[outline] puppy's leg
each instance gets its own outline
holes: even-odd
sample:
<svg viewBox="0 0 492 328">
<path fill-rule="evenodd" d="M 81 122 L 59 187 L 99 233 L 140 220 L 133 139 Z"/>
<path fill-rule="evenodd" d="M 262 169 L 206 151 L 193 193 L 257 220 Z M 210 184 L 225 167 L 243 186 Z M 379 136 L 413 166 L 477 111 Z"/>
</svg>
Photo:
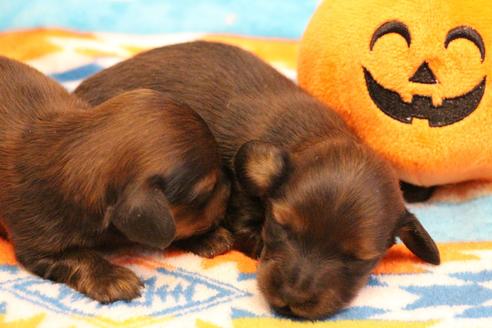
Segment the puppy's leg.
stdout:
<svg viewBox="0 0 492 328">
<path fill-rule="evenodd" d="M 103 258 L 94 251 L 86 249 L 70 249 L 58 254 L 39 254 L 32 250 L 23 250 L 17 252 L 17 257 L 20 263 L 28 270 L 41 277 L 57 282 L 64 283 L 89 297 L 102 303 L 108 303 L 120 300 L 131 300 L 140 296 L 140 290 L 144 285 L 133 272 L 123 267 L 112 264 Z"/>
<path fill-rule="evenodd" d="M 234 239 L 234 248 L 253 258 L 259 258 L 263 247 L 263 242 L 261 237 L 261 233 L 264 222 L 265 209 L 260 200 L 252 198 L 244 192 L 237 188 L 232 191 L 224 223 L 225 227 L 232 232 Z"/>
<path fill-rule="evenodd" d="M 234 241 L 231 232 L 220 226 L 204 234 L 192 237 L 184 240 L 178 241 L 175 245 L 183 250 L 188 251 L 200 256 L 210 258 L 224 253 L 232 249 Z"/>
</svg>

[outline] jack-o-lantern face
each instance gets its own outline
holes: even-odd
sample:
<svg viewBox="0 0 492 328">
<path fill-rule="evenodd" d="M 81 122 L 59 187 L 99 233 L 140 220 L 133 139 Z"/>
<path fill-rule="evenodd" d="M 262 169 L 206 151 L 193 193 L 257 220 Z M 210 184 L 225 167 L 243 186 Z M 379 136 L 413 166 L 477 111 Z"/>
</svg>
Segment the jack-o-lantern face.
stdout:
<svg viewBox="0 0 492 328">
<path fill-rule="evenodd" d="M 481 101 L 485 91 L 486 83 L 486 77 L 475 87 L 470 91 L 462 95 L 456 97 L 443 99 L 440 105 L 433 104 L 433 99 L 429 96 L 414 95 L 410 103 L 404 102 L 397 92 L 387 89 L 379 83 L 365 67 L 364 74 L 369 94 L 376 105 L 387 115 L 403 123 L 411 123 L 414 118 L 427 119 L 430 127 L 440 127 L 452 124 L 463 119 L 469 115 L 477 108 Z M 460 26 L 450 31 L 443 43 L 446 49 L 452 41 L 459 39 L 466 39 L 474 43 L 480 52 L 482 63 L 485 58 L 485 46 L 479 33 L 471 27 Z M 405 24 L 398 21 L 390 21 L 380 26 L 373 34 L 369 47 L 372 52 L 376 42 L 382 37 L 390 33 L 394 33 L 398 34 L 404 38 L 409 48 L 411 45 L 411 34 L 408 28 Z M 427 62 L 423 62 L 414 74 L 409 78 L 409 82 L 416 83 L 434 85 L 438 84 L 438 80 Z"/>
<path fill-rule="evenodd" d="M 358 135 L 378 152 L 392 162 L 403 180 L 417 184 L 426 185 L 449 183 L 473 179 L 492 179 L 492 91 L 489 80 L 492 73 L 492 63 L 487 52 L 492 46 L 492 7 L 487 0 L 466 1 L 452 0 L 417 0 L 411 1 L 365 0 L 356 1 L 326 0 L 321 4 L 306 31 L 301 46 L 299 66 L 299 80 L 301 85 L 341 114 Z"/>
</svg>

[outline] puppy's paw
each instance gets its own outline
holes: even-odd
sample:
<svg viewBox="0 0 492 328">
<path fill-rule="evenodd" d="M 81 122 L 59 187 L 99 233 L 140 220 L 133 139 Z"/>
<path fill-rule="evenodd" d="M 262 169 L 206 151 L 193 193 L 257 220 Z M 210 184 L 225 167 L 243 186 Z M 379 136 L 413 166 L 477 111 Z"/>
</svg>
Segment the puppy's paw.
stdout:
<svg viewBox="0 0 492 328">
<path fill-rule="evenodd" d="M 144 286 L 140 279 L 130 270 L 126 268 L 114 265 L 109 266 L 111 267 L 106 267 L 105 272 L 101 272 L 98 276 L 94 277 L 82 288 L 82 292 L 86 294 L 89 297 L 105 304 L 121 300 L 128 301 L 137 298 L 141 296 L 141 290 Z"/>
<path fill-rule="evenodd" d="M 251 246 L 247 249 L 243 249 L 243 252 L 248 256 L 255 259 L 259 259 L 261 255 L 263 248 L 263 241 L 259 234 L 258 235 L 253 237 L 251 241 Z"/>
<path fill-rule="evenodd" d="M 104 303 L 109 303 L 120 300 L 131 300 L 140 296 L 140 291 L 144 286 L 138 277 L 129 269 L 110 263 L 96 252 L 89 249 L 76 249 L 66 250 L 62 253 L 54 254 L 38 253 L 26 248 L 19 250 L 18 247 L 16 254 L 20 264 L 33 273 L 43 278 L 51 280 L 55 282 L 63 283 L 97 301 Z M 30 256 L 26 256 L 26 250 L 30 251 Z"/>
<path fill-rule="evenodd" d="M 224 253 L 232 249 L 234 242 L 232 234 L 226 229 L 222 227 L 218 227 L 218 228 L 205 234 L 200 236 L 196 236 L 179 242 L 177 246 L 182 249 L 193 253 L 200 256 L 210 258 Z"/>
<path fill-rule="evenodd" d="M 254 259 L 258 259 L 260 256 L 263 249 L 263 241 L 261 237 L 261 231 L 246 230 L 248 231 L 242 231 L 236 234 L 235 235 L 235 243 L 233 247 L 238 250 L 242 252 L 248 256 Z"/>
</svg>

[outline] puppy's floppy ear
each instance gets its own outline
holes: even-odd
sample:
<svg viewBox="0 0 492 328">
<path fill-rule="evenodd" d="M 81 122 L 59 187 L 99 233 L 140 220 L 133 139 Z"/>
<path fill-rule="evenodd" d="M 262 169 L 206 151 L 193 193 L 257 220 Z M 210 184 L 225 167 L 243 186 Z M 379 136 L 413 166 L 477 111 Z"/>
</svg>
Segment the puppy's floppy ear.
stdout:
<svg viewBox="0 0 492 328">
<path fill-rule="evenodd" d="M 118 200 L 111 214 L 110 220 L 129 240 L 149 246 L 163 249 L 171 244 L 175 237 L 176 233 L 176 229 L 175 222 L 164 195 L 159 189 L 145 184 L 141 185 L 135 184 L 130 184 L 126 188 Z"/>
<path fill-rule="evenodd" d="M 287 178 L 290 167 L 290 158 L 288 153 L 284 150 L 272 144 L 258 141 L 250 141 L 241 146 L 235 156 L 234 161 L 235 172 L 239 182 L 250 194 L 260 197 L 264 196 L 278 188 L 283 181 Z"/>
<path fill-rule="evenodd" d="M 418 257 L 425 261 L 436 265 L 440 264 L 440 256 L 439 251 L 434 241 L 419 221 L 413 214 L 406 210 L 404 214 L 401 217 L 399 224 L 399 228 L 397 232 L 397 235 L 402 241 L 408 249 Z"/>
</svg>

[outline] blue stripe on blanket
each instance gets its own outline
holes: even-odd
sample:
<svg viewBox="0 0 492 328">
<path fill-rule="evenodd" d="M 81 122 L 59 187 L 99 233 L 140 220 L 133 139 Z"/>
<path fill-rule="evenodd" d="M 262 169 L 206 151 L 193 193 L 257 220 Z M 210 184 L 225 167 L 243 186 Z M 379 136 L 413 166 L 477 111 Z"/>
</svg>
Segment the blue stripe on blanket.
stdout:
<svg viewBox="0 0 492 328">
<path fill-rule="evenodd" d="M 130 302 L 120 301 L 109 304 L 101 304 L 89 299 L 81 294 L 63 284 L 59 284 L 31 275 L 18 276 L 18 271 L 13 272 L 11 268 L 18 270 L 18 267 L 0 266 L 0 272 L 11 273 L 11 277 L 4 275 L 0 281 L 0 292 L 10 292 L 17 298 L 54 312 L 81 316 L 85 317 L 92 316 L 109 311 L 134 311 L 147 316 L 175 316 L 182 315 L 192 312 L 197 312 L 232 300 L 251 296 L 250 292 L 239 289 L 232 285 L 182 269 L 168 270 L 161 268 L 157 269 L 153 276 L 145 280 L 145 289 L 141 292 L 143 296 Z M 5 305 L 0 302 L 0 313 L 5 311 Z"/>
<path fill-rule="evenodd" d="M 409 206 L 410 210 L 418 217 L 433 238 L 440 242 L 471 241 L 490 241 L 492 234 L 492 196 L 487 196 L 474 199 L 461 203 L 449 203 L 443 202 Z"/>
<path fill-rule="evenodd" d="M 49 76 L 57 80 L 62 83 L 65 82 L 81 80 L 103 69 L 104 67 L 93 63 L 77 67 L 73 69 L 59 73 L 54 73 Z"/>
<path fill-rule="evenodd" d="M 227 0 L 112 0 L 108 1 L 92 0 L 81 1 L 77 0 L 18 0 L 18 1 L 0 1 L 0 30 L 19 28 L 57 26 L 86 31 L 96 31 L 151 34 L 160 33 L 193 32 L 224 33 L 245 34 L 253 36 L 265 36 L 291 38 L 296 38 L 300 37 L 319 0 L 237 0 L 233 1 Z"/>
</svg>

